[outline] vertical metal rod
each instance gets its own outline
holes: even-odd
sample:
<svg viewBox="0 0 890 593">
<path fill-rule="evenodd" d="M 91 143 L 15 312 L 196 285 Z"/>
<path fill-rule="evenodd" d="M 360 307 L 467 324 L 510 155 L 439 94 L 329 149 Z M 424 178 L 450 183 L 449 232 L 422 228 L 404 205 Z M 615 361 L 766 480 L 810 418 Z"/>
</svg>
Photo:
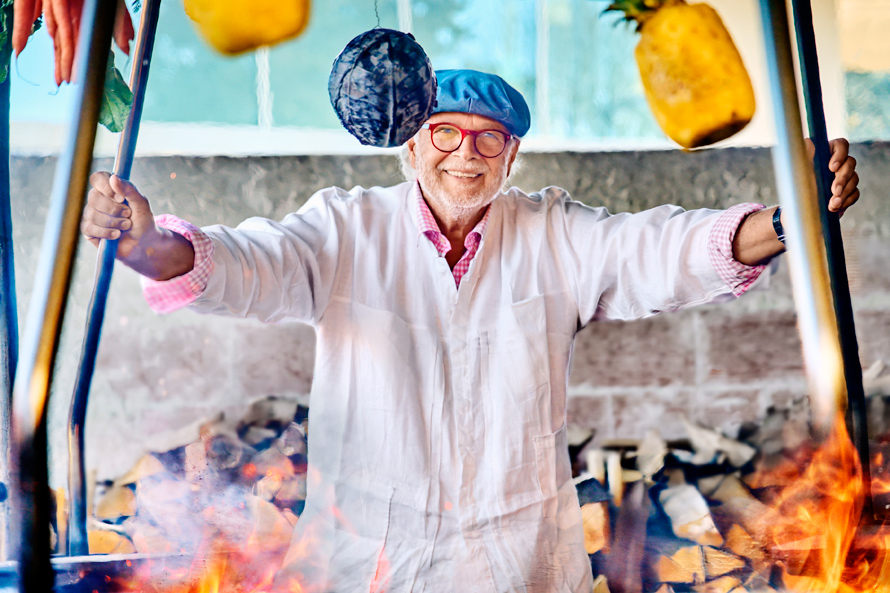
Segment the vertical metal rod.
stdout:
<svg viewBox="0 0 890 593">
<path fill-rule="evenodd" d="M 57 165 L 52 194 L 18 368 L 13 400 L 13 428 L 17 483 L 14 491 L 17 543 L 16 555 L 19 559 L 19 590 L 25 593 L 47 593 L 53 589 L 54 577 L 50 562 L 49 526 L 50 522 L 50 495 L 48 479 L 47 422 L 51 383 L 79 235 L 79 227 L 92 157 L 117 0 L 86 0 L 79 36 L 81 41 L 76 55 L 75 74 L 78 79 L 72 113 L 73 125 L 69 128 L 65 146 Z"/>
<path fill-rule="evenodd" d="M 84 430 L 90 387 L 95 367 L 96 358 L 117 249 L 118 240 L 102 240 L 99 247 L 96 277 L 87 317 L 85 334 L 78 374 L 70 407 L 68 428 L 69 494 L 68 553 L 73 556 L 89 554 L 87 527 L 87 490 L 84 448 Z M 133 55 L 133 64 L 130 77 L 130 85 L 133 95 L 131 110 L 120 137 L 114 167 L 114 173 L 125 180 L 130 176 L 142 113 L 154 40 L 159 16 L 160 0 L 144 0 L 141 17 Z"/>
<path fill-rule="evenodd" d="M 812 166 L 805 148 L 792 54 L 787 10 L 784 0 L 760 0 L 778 141 L 773 153 L 779 197 L 783 208 L 789 248 L 787 253 L 802 345 L 804 360 L 815 424 L 820 433 L 827 434 L 835 423 L 837 415 L 846 406 L 846 392 L 841 351 L 832 297 L 822 225 L 822 209 L 818 201 Z"/>
<path fill-rule="evenodd" d="M 0 449 L 2 456 L 0 463 L 0 536 L 0 560 L 9 560 L 10 510 L 7 486 L 10 481 L 12 394 L 18 354 L 18 337 L 17 304 L 15 282 L 13 233 L 11 213 L 10 164 L 10 138 L 9 125 L 10 103 L 10 74 L 0 86 L 0 398 Z M 11 44 L 11 37 L 7 36 L 6 44 Z"/>
<path fill-rule="evenodd" d="M 828 212 L 828 203 L 832 195 L 831 188 L 834 176 L 828 167 L 831 156 L 824 111 L 818 59 L 811 4 L 809 0 L 792 0 L 802 84 L 810 137 L 816 149 L 814 162 L 822 223 L 827 232 L 824 236 L 829 274 L 833 291 L 835 313 L 837 318 L 847 392 L 847 427 L 862 464 L 863 480 L 867 486 L 862 516 L 874 519 L 874 508 L 871 487 L 870 454 L 867 430 L 867 413 L 861 366 L 839 217 L 836 213 Z"/>
</svg>

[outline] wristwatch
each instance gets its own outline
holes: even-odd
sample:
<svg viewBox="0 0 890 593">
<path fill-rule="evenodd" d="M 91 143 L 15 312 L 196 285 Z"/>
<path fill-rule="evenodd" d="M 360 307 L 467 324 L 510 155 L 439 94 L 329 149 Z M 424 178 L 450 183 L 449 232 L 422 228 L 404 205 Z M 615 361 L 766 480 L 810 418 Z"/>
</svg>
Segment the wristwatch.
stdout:
<svg viewBox="0 0 890 593">
<path fill-rule="evenodd" d="M 785 244 L 785 235 L 783 227 L 781 221 L 781 214 L 782 210 L 781 206 L 776 208 L 772 217 L 772 221 L 773 227 L 776 233 L 778 240 L 784 244 Z"/>
</svg>

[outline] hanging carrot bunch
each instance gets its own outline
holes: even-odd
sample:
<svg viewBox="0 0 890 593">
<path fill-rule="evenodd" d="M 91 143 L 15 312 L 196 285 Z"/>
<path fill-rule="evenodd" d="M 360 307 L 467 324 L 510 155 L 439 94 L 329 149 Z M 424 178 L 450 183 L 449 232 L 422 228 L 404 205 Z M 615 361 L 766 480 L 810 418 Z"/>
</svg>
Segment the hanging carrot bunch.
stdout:
<svg viewBox="0 0 890 593">
<path fill-rule="evenodd" d="M 79 32 L 84 0 L 14 0 L 13 6 L 14 12 L 12 38 L 12 47 L 16 58 L 25 47 L 29 37 L 40 25 L 41 16 L 48 32 L 53 40 L 55 59 L 55 80 L 57 85 L 72 81 L 74 59 L 78 43 Z M 131 18 L 123 0 L 119 0 L 113 35 L 115 43 L 124 53 L 129 54 L 129 44 L 135 36 Z"/>
</svg>

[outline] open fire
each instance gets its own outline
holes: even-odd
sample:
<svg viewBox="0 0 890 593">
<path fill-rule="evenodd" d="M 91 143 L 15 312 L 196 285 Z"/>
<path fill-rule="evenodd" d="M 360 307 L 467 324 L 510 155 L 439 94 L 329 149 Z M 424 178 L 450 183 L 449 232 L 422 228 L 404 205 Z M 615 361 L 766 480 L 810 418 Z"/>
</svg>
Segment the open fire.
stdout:
<svg viewBox="0 0 890 593">
<path fill-rule="evenodd" d="M 881 509 L 890 498 L 890 481 L 884 468 L 888 446 L 880 437 L 874 442 L 873 484 L 865 484 L 857 455 L 839 418 L 831 435 L 817 442 L 802 421 L 790 419 L 780 411 L 738 440 L 689 424 L 689 441 L 668 444 L 654 434 L 638 443 L 587 452 L 588 471 L 576 480 L 597 593 L 667 593 L 824 592 L 857 593 L 890 591 L 890 528 L 863 516 L 863 498 L 869 486 Z M 272 398 L 254 405 L 242 421 L 231 425 L 220 419 L 202 426 L 200 440 L 143 458 L 133 469 L 100 492 L 90 527 L 91 552 L 149 558 L 125 578 L 111 576 L 113 589 L 159 593 L 322 593 L 326 584 L 306 582 L 292 567 L 311 537 L 290 548 L 292 531 L 301 511 L 311 473 L 306 464 L 306 410 Z M 385 591 L 388 574 L 378 574 L 374 590 Z"/>
<path fill-rule="evenodd" d="M 793 430 L 792 423 L 782 423 L 784 446 L 777 450 L 769 442 L 745 459 L 745 445 L 693 426 L 692 447 L 673 449 L 650 439 L 625 457 L 636 461 L 635 468 L 646 481 L 649 497 L 632 496 L 641 481 L 627 489 L 621 509 L 612 509 L 614 536 L 591 555 L 595 569 L 604 574 L 611 593 L 634 591 L 733 593 L 761 591 L 784 591 L 796 593 L 854 593 L 890 591 L 890 528 L 863 514 L 864 495 L 870 486 L 876 500 L 886 499 L 888 484 L 884 471 L 877 471 L 871 485 L 865 484 L 858 456 L 847 434 L 843 418 L 838 418 L 831 434 L 820 442 Z M 630 514 L 647 516 L 635 533 L 626 533 Z M 882 469 L 885 456 L 879 450 L 872 463 Z M 588 492 L 588 505 L 606 506 Z M 626 558 L 641 559 L 629 567 Z M 764 435 L 752 434 L 753 441 Z M 713 446 L 704 457 L 699 454 Z M 584 526 L 593 529 L 592 520 Z M 587 507 L 585 517 L 593 515 Z"/>
</svg>

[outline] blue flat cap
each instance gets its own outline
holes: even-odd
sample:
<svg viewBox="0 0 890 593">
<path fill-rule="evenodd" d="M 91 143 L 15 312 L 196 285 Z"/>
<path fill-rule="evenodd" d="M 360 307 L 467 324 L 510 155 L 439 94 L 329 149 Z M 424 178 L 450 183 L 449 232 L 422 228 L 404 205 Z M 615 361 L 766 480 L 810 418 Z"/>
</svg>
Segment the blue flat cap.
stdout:
<svg viewBox="0 0 890 593">
<path fill-rule="evenodd" d="M 481 115 L 502 123 L 512 135 L 523 137 L 530 128 L 531 120 L 529 108 L 522 95 L 499 76 L 467 69 L 439 70 L 435 72 L 438 85 L 437 104 L 432 113 L 453 112 Z"/>
</svg>

